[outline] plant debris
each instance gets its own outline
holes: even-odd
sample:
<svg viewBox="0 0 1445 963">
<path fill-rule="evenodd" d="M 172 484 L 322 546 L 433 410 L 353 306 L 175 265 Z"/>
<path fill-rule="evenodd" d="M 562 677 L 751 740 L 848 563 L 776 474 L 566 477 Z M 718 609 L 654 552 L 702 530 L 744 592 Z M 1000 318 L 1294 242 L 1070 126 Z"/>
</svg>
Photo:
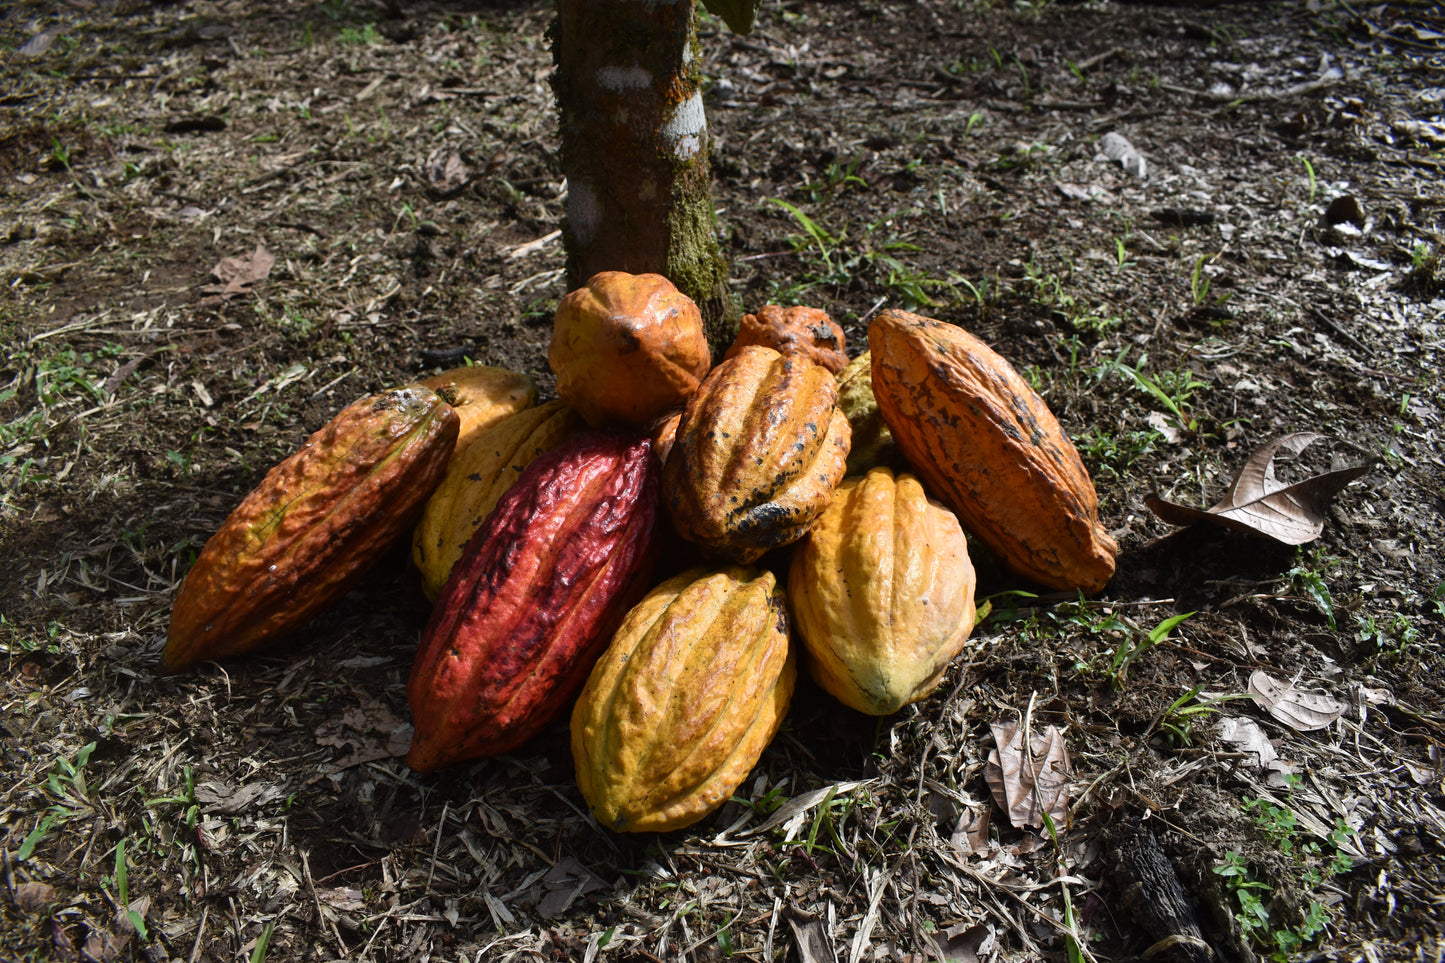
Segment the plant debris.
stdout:
<svg viewBox="0 0 1445 963">
<path fill-rule="evenodd" d="M 1280 450 L 1298 455 L 1307 446 L 1326 437 L 1317 433 L 1299 432 L 1277 438 L 1253 452 L 1232 481 L 1224 498 L 1204 511 L 1167 501 L 1154 494 L 1146 496 L 1145 503 L 1150 510 L 1169 523 L 1183 526 L 1203 522 L 1247 533 L 1261 535 L 1289 545 L 1300 545 L 1318 538 L 1323 530 L 1325 513 L 1332 499 L 1349 483 L 1370 471 L 1372 464 L 1357 465 L 1326 472 L 1286 486 L 1275 477 L 1275 457 Z"/>
</svg>

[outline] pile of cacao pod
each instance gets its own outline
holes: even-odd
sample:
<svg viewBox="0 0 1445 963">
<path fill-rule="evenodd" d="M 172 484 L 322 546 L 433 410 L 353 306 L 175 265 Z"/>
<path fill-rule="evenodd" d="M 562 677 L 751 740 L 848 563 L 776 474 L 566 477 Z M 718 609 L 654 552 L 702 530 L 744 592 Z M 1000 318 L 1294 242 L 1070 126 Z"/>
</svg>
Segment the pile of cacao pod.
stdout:
<svg viewBox="0 0 1445 963">
<path fill-rule="evenodd" d="M 562 298 L 548 355 L 559 397 L 539 404 L 536 385 L 523 373 L 482 366 L 456 369 L 352 404 L 267 475 L 204 547 L 176 596 L 161 666 L 167 673 L 260 649 L 294 632 L 347 591 L 393 544 L 411 534 L 413 561 L 431 608 L 407 686 L 415 734 L 406 762 L 419 772 L 514 750 L 569 710 L 577 783 L 599 823 L 617 831 L 664 831 L 692 825 L 731 797 L 785 719 L 800 661 L 820 687 L 857 711 L 885 716 L 930 695 L 974 628 L 976 579 L 966 540 L 970 533 L 1019 576 L 1058 590 L 1096 592 L 1111 578 L 1117 547 L 1098 521 L 1096 493 L 1078 454 L 1042 400 L 1001 356 L 956 326 L 891 309 L 868 324 L 868 350 L 849 361 L 842 331 L 822 310 L 770 305 L 744 317 L 736 342 L 714 367 L 697 307 L 661 276 L 605 272 Z"/>
</svg>

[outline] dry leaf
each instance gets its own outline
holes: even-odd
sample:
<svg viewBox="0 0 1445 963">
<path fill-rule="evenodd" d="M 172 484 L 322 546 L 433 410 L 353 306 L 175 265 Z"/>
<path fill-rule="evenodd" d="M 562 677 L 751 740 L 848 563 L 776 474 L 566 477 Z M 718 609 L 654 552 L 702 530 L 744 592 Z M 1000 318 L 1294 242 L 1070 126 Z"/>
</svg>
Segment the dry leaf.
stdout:
<svg viewBox="0 0 1445 963">
<path fill-rule="evenodd" d="M 45 882 L 35 881 L 17 883 L 14 888 L 14 899 L 17 906 L 25 912 L 35 913 L 43 909 L 55 899 L 55 889 Z"/>
<path fill-rule="evenodd" d="M 990 924 L 958 924 L 933 934 L 932 938 L 936 948 L 938 959 L 946 963 L 978 963 L 992 954 L 995 942 L 995 928 Z"/>
<path fill-rule="evenodd" d="M 195 796 L 204 813 L 217 813 L 225 815 L 237 815 L 285 798 L 288 794 L 287 790 L 277 783 L 259 782 L 232 788 L 218 781 L 198 783 L 195 788 Z"/>
<path fill-rule="evenodd" d="M 430 187 L 443 196 L 449 196 L 463 189 L 471 179 L 471 172 L 462 160 L 457 151 L 439 147 L 428 157 L 425 167 Z"/>
<path fill-rule="evenodd" d="M 1277 438 L 1253 452 L 1232 482 L 1224 498 L 1205 511 L 1169 502 L 1154 495 L 1146 496 L 1147 508 L 1166 522 L 1177 525 L 1207 522 L 1237 531 L 1265 536 L 1289 545 L 1303 544 L 1317 538 L 1323 530 L 1325 512 L 1331 499 L 1350 482 L 1369 471 L 1372 465 L 1364 464 L 1327 472 L 1287 486 L 1277 480 L 1274 471 L 1275 456 L 1281 449 L 1297 455 L 1310 444 L 1327 436 L 1307 431 Z"/>
<path fill-rule="evenodd" d="M 251 286 L 267 278 L 275 262 L 275 256 L 259 244 L 249 256 L 240 258 L 230 257 L 222 258 L 212 269 L 212 274 L 222 283 L 201 288 L 204 293 L 214 295 L 204 303 L 216 303 L 238 295 L 251 294 Z"/>
<path fill-rule="evenodd" d="M 23 58 L 38 58 L 50 50 L 53 45 L 55 38 L 63 33 L 63 28 L 59 26 L 53 26 L 36 35 L 15 51 L 16 55 Z"/>
<path fill-rule="evenodd" d="M 1249 690 L 1274 718 L 1298 731 L 1307 732 L 1325 728 L 1343 715 L 1345 708 L 1344 703 L 1326 695 L 1299 690 L 1292 685 L 1275 679 L 1261 670 L 1257 670 L 1249 678 Z"/>
<path fill-rule="evenodd" d="M 966 854 L 980 854 L 987 853 L 990 847 L 989 831 L 991 823 L 991 811 L 987 807 L 976 810 L 968 809 L 962 813 L 950 838 L 950 843 L 958 852 Z"/>
<path fill-rule="evenodd" d="M 823 922 L 820 916 L 803 911 L 791 906 L 789 911 L 786 915 L 797 946 L 798 956 L 801 963 L 836 963 L 837 958 L 827 938 Z"/>
<path fill-rule="evenodd" d="M 1235 747 L 1238 751 L 1255 754 L 1259 768 L 1266 768 L 1277 759 L 1277 753 L 1272 743 L 1259 725 L 1252 720 L 1241 717 L 1226 716 L 1219 719 L 1219 733 L 1221 740 Z"/>
<path fill-rule="evenodd" d="M 1013 826 L 1040 828 L 1044 825 L 1043 812 L 1047 811 L 1058 830 L 1062 831 L 1067 815 L 1070 765 L 1060 730 L 1052 725 L 1042 734 L 1034 733 L 1028 755 L 1023 752 L 1022 731 L 1016 722 L 1001 722 L 990 726 L 997 746 L 990 752 L 984 775 L 995 801 L 1008 815 Z"/>
</svg>

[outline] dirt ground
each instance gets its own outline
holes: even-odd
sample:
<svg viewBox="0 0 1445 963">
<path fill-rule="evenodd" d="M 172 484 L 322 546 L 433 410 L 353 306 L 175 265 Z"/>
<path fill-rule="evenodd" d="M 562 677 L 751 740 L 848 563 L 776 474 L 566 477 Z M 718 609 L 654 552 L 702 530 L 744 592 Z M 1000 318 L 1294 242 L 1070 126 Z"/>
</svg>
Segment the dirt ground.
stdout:
<svg viewBox="0 0 1445 963">
<path fill-rule="evenodd" d="M 718 212 L 739 305 L 808 304 L 830 312 L 859 352 L 874 312 L 898 306 L 962 325 L 993 345 L 1035 384 L 1080 448 L 1121 551 L 1114 581 L 1089 600 L 1041 593 L 977 559 L 994 610 L 932 698 L 881 721 L 848 711 L 802 679 L 787 724 L 729 805 L 686 832 L 620 837 L 597 827 L 575 785 L 563 721 L 519 753 L 422 777 L 407 769 L 406 675 L 426 613 L 403 549 L 383 560 L 362 587 L 279 650 L 170 678 L 156 671 L 174 589 L 201 545 L 263 473 L 351 400 L 468 359 L 530 372 L 549 395 L 545 350 L 562 285 L 562 213 L 546 2 L 17 1 L 0 11 L 0 538 L 0 644 L 4 644 L 1 953 L 6 960 L 992 960 L 1137 958 L 1161 938 L 1145 921 L 1159 894 L 1130 886 L 1127 855 L 1149 829 L 1217 959 L 1441 960 L 1445 921 L 1445 553 L 1440 322 L 1445 318 L 1445 16 L 1439 3 L 992 3 L 970 0 L 766 0 L 756 32 L 740 38 L 709 18 L 701 30 Z M 1150 493 L 1203 509 L 1217 501 L 1253 449 L 1297 430 L 1330 435 L 1278 470 L 1290 482 L 1343 463 L 1371 466 L 1332 501 L 1320 538 L 1295 549 L 1214 526 L 1175 529 L 1144 507 Z M 992 793 L 995 724 L 1058 730 L 1071 772 L 1056 834 L 1013 824 Z M 264 279 L 218 281 L 219 262 L 274 254 Z M 1208 958 L 1188 939 L 1155 948 L 1155 960 Z"/>
</svg>

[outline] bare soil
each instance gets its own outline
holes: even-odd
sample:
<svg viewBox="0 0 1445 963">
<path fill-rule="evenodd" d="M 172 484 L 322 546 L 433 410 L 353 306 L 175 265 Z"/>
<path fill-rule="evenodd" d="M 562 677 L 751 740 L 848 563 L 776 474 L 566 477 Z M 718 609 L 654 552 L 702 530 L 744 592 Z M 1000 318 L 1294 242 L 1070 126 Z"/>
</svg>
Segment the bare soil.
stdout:
<svg viewBox="0 0 1445 963">
<path fill-rule="evenodd" d="M 351 400 L 467 359 L 529 371 L 550 392 L 545 350 L 562 284 L 564 200 L 548 77 L 550 5 L 532 0 L 440 3 L 16 1 L 0 15 L 0 496 L 4 890 L 0 957 L 15 960 L 1002 960 L 1136 957 L 1155 943 L 1121 874 L 1121 837 L 1151 829 L 1218 958 L 1441 959 L 1445 896 L 1441 321 L 1445 316 L 1445 20 L 1440 3 L 1005 3 L 874 0 L 768 2 L 746 38 L 709 19 L 702 32 L 719 222 L 741 307 L 800 302 L 828 310 L 860 352 L 872 313 L 898 306 L 962 325 L 991 343 L 1034 382 L 1082 451 L 1121 551 L 1116 578 L 1093 599 L 1049 596 L 977 558 L 994 611 L 932 698 L 882 721 L 848 712 L 803 679 L 785 728 L 728 806 L 686 832 L 621 838 L 597 828 L 574 784 L 564 721 L 521 753 L 420 778 L 406 768 L 406 676 L 426 610 L 400 548 L 339 605 L 279 650 L 172 678 L 157 674 L 171 595 L 198 549 L 260 476 Z M 1319 539 L 1296 549 L 1212 526 L 1175 530 L 1143 507 L 1149 492 L 1205 508 L 1259 444 L 1301 429 L 1328 434 L 1282 476 L 1368 461 L 1373 470 L 1334 499 Z M 1073 775 L 1056 833 L 1015 826 L 993 800 L 987 771 L 994 722 L 1060 729 Z M 1244 695 L 1257 672 L 1314 695 L 1324 726 L 1306 731 Z M 262 248 L 276 257 L 266 278 L 222 296 L 212 269 Z M 1142 173 L 1102 154 L 1109 133 L 1143 156 Z"/>
</svg>

